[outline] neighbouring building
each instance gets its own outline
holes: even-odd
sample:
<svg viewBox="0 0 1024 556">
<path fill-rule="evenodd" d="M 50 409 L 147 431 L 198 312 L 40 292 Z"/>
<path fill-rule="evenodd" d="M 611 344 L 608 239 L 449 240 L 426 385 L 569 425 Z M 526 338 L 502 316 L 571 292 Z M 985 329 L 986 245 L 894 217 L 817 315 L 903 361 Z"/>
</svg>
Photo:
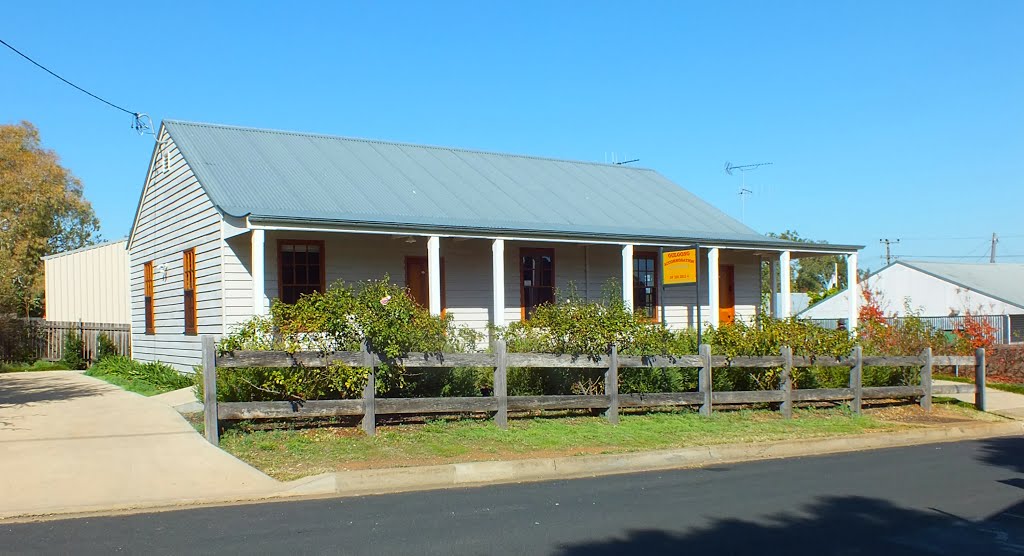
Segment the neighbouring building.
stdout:
<svg viewBox="0 0 1024 556">
<path fill-rule="evenodd" d="M 111 324 L 129 324 L 131 320 L 129 292 L 127 239 L 120 239 L 44 257 L 45 289 L 45 317 L 47 321 Z"/>
<path fill-rule="evenodd" d="M 407 286 L 414 297 L 436 315 L 446 310 L 457 323 L 486 332 L 489 326 L 528 318 L 535 306 L 555 298 L 555 290 L 573 284 L 579 294 L 596 300 L 609 279 L 619 280 L 623 302 L 672 327 L 695 327 L 698 305 L 707 324 L 755 317 L 759 308 L 761 261 L 787 266 L 795 256 L 848 255 L 853 274 L 859 246 L 791 243 L 761 235 L 652 170 L 626 166 L 167 120 L 161 126 L 129 240 L 134 357 L 143 360 L 160 360 L 186 370 L 200 361 L 200 335 L 220 336 L 255 314 L 266 314 L 272 299 L 293 301 L 304 293 L 324 290 L 331 283 L 388 277 Z M 671 287 L 659 298 L 658 250 L 690 247 L 700 245 L 702 287 Z M 780 316 L 791 315 L 789 273 L 780 273 L 782 301 L 775 309 Z M 847 312 L 855 316 L 855 299 Z"/>
<path fill-rule="evenodd" d="M 1006 342 L 1024 342 L 1024 264 L 928 262 L 907 260 L 898 260 L 867 276 L 858 286 L 859 293 L 857 297 L 861 299 L 865 288 L 875 293 L 885 314 L 900 317 L 909 312 L 941 322 L 946 318 L 952 324 L 942 327 L 949 328 L 955 325 L 955 318 L 968 313 L 993 317 L 993 325 L 998 328 L 1000 340 Z M 815 319 L 846 319 L 846 309 L 849 305 L 849 288 L 834 295 L 799 313 L 798 318 Z"/>
</svg>

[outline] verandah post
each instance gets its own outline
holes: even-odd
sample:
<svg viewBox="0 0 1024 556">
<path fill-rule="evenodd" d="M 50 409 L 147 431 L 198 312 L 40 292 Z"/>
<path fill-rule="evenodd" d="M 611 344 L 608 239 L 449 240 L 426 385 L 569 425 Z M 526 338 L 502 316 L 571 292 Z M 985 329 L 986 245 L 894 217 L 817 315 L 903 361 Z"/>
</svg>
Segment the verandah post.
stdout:
<svg viewBox="0 0 1024 556">
<path fill-rule="evenodd" d="M 920 373 L 921 377 L 921 385 L 924 391 L 920 403 L 923 410 L 930 411 L 932 404 L 932 351 L 930 347 L 927 347 L 922 354 L 923 362 Z"/>
<path fill-rule="evenodd" d="M 792 374 L 793 368 L 793 352 L 791 346 L 781 346 L 781 356 L 783 357 L 784 363 L 782 370 L 781 384 L 783 399 L 780 408 L 783 417 L 787 419 L 792 418 L 793 412 L 793 378 Z"/>
<path fill-rule="evenodd" d="M 497 409 L 495 415 L 495 422 L 500 429 L 508 429 L 507 371 L 506 341 L 501 339 L 495 341 L 495 365 L 493 390 L 493 394 L 497 403 Z"/>
<path fill-rule="evenodd" d="M 368 368 L 367 381 L 363 390 L 363 397 L 364 414 L 361 425 L 365 433 L 369 436 L 375 436 L 375 385 L 374 354 L 370 351 L 368 342 L 364 342 L 362 346 L 363 356 L 363 365 Z"/>
<path fill-rule="evenodd" d="M 851 401 L 851 409 L 854 414 L 861 414 L 862 410 L 863 396 L 863 365 L 862 346 L 855 346 L 852 354 L 853 362 L 850 375 L 850 387 L 853 391 L 853 397 Z"/>
<path fill-rule="evenodd" d="M 215 341 L 212 336 L 203 336 L 201 340 L 202 352 L 204 426 L 206 439 L 215 446 L 219 444 L 219 423 L 217 401 L 216 358 L 216 350 Z"/>
<path fill-rule="evenodd" d="M 604 385 L 605 395 L 609 397 L 609 406 L 605 415 L 610 424 L 619 424 L 618 371 L 618 360 L 617 347 L 614 343 L 610 345 L 609 362 L 609 366 L 605 374 L 605 383 Z"/>
<path fill-rule="evenodd" d="M 975 406 L 978 411 L 986 411 L 986 405 L 985 393 L 986 383 L 986 353 L 984 348 L 978 347 L 975 353 L 975 384 L 976 388 L 975 395 Z"/>
<path fill-rule="evenodd" d="M 699 371 L 698 380 L 699 391 L 703 394 L 703 402 L 700 408 L 700 415 L 710 416 L 712 413 L 712 364 L 711 349 L 710 345 L 705 344 L 701 344 L 698 351 L 702 361 L 702 366 Z"/>
</svg>

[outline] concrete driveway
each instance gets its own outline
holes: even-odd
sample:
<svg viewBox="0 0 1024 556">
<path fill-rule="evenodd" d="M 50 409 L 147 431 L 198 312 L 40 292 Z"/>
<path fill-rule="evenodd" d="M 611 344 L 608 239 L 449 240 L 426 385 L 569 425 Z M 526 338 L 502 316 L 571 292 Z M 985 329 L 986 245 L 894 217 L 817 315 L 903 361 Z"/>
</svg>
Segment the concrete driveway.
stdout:
<svg viewBox="0 0 1024 556">
<path fill-rule="evenodd" d="M 0 517 L 121 509 L 256 498 L 280 491 L 282 484 L 207 443 L 173 408 L 160 401 L 140 396 L 74 371 L 0 373 Z"/>
<path fill-rule="evenodd" d="M 986 411 L 998 415 L 1017 420 L 1024 420 L 1024 395 L 999 390 L 989 387 L 985 389 L 986 407 Z M 975 394 L 957 394 L 948 396 L 964 402 L 973 404 L 975 400 Z M 933 382 L 938 385 L 956 385 L 956 382 L 939 380 Z"/>
</svg>

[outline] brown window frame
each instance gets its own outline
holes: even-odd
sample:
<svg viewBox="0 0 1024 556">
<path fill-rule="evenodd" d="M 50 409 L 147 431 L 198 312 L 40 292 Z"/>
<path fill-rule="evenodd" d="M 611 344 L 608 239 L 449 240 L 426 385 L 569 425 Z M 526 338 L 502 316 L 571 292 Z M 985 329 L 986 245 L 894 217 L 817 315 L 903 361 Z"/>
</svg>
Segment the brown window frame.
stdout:
<svg viewBox="0 0 1024 556">
<path fill-rule="evenodd" d="M 292 284 L 286 285 L 284 282 L 284 276 L 283 247 L 289 245 L 315 245 L 319 247 L 319 284 L 316 284 L 315 291 L 322 293 L 326 290 L 326 261 L 325 242 L 321 240 L 278 239 L 277 244 L 278 290 L 278 299 L 282 301 L 287 302 L 284 295 L 285 287 L 298 287 L 298 284 Z M 306 287 L 313 285 L 308 282 L 308 273 L 307 276 L 307 283 L 300 285 Z M 298 299 L 302 294 L 300 293 L 292 303 Z"/>
<path fill-rule="evenodd" d="M 523 259 L 528 256 L 542 257 L 543 256 L 550 256 L 551 260 L 551 280 L 550 286 L 542 286 L 551 288 L 551 301 L 555 303 L 556 275 L 556 267 L 555 252 L 554 248 L 521 247 L 519 251 L 518 266 L 518 280 L 520 288 L 520 298 L 521 320 L 524 321 L 528 320 L 530 313 L 527 309 L 526 298 L 526 287 L 524 283 L 524 272 Z M 537 286 L 529 286 L 532 288 Z"/>
<path fill-rule="evenodd" d="M 182 255 L 182 267 L 184 318 L 184 334 L 189 335 L 196 335 L 198 327 L 197 322 L 197 306 L 196 267 L 196 252 L 195 248 L 191 248 L 184 251 Z"/>
<path fill-rule="evenodd" d="M 644 318 L 649 319 L 653 322 L 660 322 L 660 291 L 659 256 L 658 252 L 648 251 L 638 251 L 634 252 L 632 264 L 633 270 L 633 308 L 634 313 L 647 306 L 639 304 L 638 290 L 642 288 L 638 282 L 639 269 L 637 267 L 637 261 L 643 259 L 650 259 L 652 263 L 653 284 L 652 289 L 652 300 L 651 315 L 644 314 Z"/>
<path fill-rule="evenodd" d="M 144 263 L 144 318 L 145 334 L 150 335 L 155 334 L 155 318 L 154 295 L 153 261 L 148 261 Z"/>
</svg>

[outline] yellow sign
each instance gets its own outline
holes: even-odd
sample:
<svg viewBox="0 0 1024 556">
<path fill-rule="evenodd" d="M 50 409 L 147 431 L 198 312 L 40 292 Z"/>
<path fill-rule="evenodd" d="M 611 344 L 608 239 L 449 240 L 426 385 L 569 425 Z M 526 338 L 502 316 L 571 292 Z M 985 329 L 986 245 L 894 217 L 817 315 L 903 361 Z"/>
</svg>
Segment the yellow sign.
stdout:
<svg viewBox="0 0 1024 556">
<path fill-rule="evenodd" d="M 663 284 L 688 284 L 697 282 L 697 258 L 696 249 L 690 249 L 676 251 L 664 252 L 662 261 L 663 269 Z"/>
</svg>

